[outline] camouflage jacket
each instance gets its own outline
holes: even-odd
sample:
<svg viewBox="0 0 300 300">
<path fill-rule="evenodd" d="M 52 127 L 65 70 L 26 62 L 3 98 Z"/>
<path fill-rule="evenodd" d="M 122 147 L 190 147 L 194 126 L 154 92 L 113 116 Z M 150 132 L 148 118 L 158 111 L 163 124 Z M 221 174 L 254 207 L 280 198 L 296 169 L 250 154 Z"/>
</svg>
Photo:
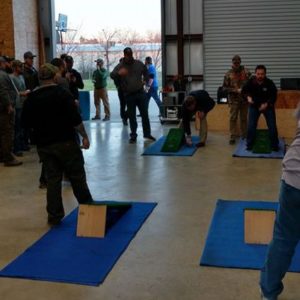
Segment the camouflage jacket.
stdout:
<svg viewBox="0 0 300 300">
<path fill-rule="evenodd" d="M 229 97 L 229 102 L 238 101 L 242 100 L 241 91 L 242 88 L 248 80 L 250 78 L 251 74 L 249 70 L 243 66 L 239 66 L 241 67 L 236 71 L 232 69 L 231 69 L 225 74 L 223 84 L 223 90 L 227 92 Z"/>
</svg>

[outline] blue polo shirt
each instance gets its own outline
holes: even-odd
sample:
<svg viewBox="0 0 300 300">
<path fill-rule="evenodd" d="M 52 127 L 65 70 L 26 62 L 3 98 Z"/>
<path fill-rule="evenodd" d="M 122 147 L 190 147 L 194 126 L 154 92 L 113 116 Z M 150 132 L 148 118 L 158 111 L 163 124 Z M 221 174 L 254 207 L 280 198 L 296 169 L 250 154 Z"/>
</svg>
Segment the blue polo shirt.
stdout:
<svg viewBox="0 0 300 300">
<path fill-rule="evenodd" d="M 149 76 L 152 80 L 153 79 L 152 87 L 154 88 L 158 88 L 158 83 L 157 79 L 156 70 L 153 64 L 149 64 L 151 65 L 148 65 L 148 70 Z"/>
</svg>

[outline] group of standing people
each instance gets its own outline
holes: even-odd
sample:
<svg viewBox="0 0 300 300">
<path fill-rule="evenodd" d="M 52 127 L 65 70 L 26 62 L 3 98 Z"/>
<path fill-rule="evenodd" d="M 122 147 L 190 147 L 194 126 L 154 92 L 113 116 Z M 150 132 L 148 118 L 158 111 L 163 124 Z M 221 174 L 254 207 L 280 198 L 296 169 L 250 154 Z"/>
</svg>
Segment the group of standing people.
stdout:
<svg viewBox="0 0 300 300">
<path fill-rule="evenodd" d="M 240 136 L 247 141 L 247 150 L 252 150 L 254 143 L 257 124 L 260 115 L 263 114 L 266 120 L 270 135 L 271 145 L 273 151 L 279 151 L 279 145 L 276 121 L 275 110 L 275 104 L 277 97 L 277 89 L 273 81 L 266 76 L 267 70 L 264 65 L 257 65 L 255 69 L 255 74 L 252 78 L 248 69 L 241 65 L 241 60 L 240 56 L 236 55 L 232 59 L 232 68 L 224 75 L 223 89 L 227 92 L 230 111 L 230 122 L 229 126 L 230 130 L 230 137 L 229 144 L 235 144 L 236 140 L 239 135 L 237 131 L 237 120 L 240 119 Z"/>
</svg>

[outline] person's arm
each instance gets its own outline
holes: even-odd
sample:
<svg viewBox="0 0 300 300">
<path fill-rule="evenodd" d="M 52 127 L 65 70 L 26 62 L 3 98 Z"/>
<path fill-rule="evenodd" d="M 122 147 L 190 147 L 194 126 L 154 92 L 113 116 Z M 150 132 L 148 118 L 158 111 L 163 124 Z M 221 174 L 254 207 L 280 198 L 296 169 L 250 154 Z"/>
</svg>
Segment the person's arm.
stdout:
<svg viewBox="0 0 300 300">
<path fill-rule="evenodd" d="M 80 73 L 76 71 L 75 75 L 76 79 L 76 84 L 79 89 L 83 89 L 84 87 L 84 81 L 83 83 L 82 77 Z"/>
<path fill-rule="evenodd" d="M 90 142 L 84 126 L 82 122 L 79 125 L 75 126 L 76 131 L 81 135 L 82 139 L 82 148 L 85 149 L 89 149 L 90 145 Z"/>
<path fill-rule="evenodd" d="M 273 81 L 270 80 L 269 83 L 270 88 L 269 92 L 269 96 L 267 100 L 268 105 L 273 106 L 274 106 L 275 103 L 277 99 L 277 89 Z"/>
<path fill-rule="evenodd" d="M 186 109 L 184 105 L 183 104 L 182 111 L 182 127 L 183 125 L 184 132 L 186 136 L 186 143 L 191 146 L 192 142 L 191 137 L 190 118 L 190 112 Z"/>
<path fill-rule="evenodd" d="M 251 88 L 251 79 L 246 82 L 246 83 L 243 87 L 241 92 L 242 96 L 246 98 L 248 103 L 252 105 L 254 104 L 254 102 L 252 97 Z"/>
<path fill-rule="evenodd" d="M 230 74 L 231 73 L 227 72 L 224 77 L 223 84 L 223 91 L 228 93 L 232 93 L 237 92 L 236 89 L 237 88 L 232 87 L 232 84 Z"/>
<path fill-rule="evenodd" d="M 110 77 L 114 80 L 115 80 L 119 81 L 121 76 L 119 75 L 120 65 L 119 63 L 113 70 L 110 74 Z"/>
</svg>

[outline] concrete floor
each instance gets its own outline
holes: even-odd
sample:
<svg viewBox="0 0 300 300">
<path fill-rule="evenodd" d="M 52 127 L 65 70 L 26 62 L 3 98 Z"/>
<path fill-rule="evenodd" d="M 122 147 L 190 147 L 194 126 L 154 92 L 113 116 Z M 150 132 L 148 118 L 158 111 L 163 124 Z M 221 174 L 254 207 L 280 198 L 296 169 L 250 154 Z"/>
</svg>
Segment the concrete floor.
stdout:
<svg viewBox="0 0 300 300">
<path fill-rule="evenodd" d="M 93 300 L 105 299 L 152 300 L 202 299 L 206 300 L 259 299 L 258 284 L 259 271 L 203 267 L 198 266 L 208 229 L 217 199 L 265 200 L 270 201 L 276 200 L 278 194 L 281 160 L 231 158 L 234 147 L 228 145 L 228 137 L 221 133 L 209 133 L 207 147 L 198 150 L 193 157 L 145 157 L 141 155 L 148 143 L 143 140 L 140 130 L 137 145 L 128 145 L 128 128 L 122 126 L 120 122 L 111 122 L 107 123 L 93 121 L 85 123 L 92 142 L 90 150 L 84 152 L 89 186 L 95 199 L 100 200 L 124 200 L 158 202 L 157 206 L 101 286 L 95 287 L 18 279 L 0 278 L 0 300 L 48 300 L 52 299 Z M 49 229 L 46 223 L 45 200 L 45 190 L 38 189 L 38 180 L 40 169 L 35 149 L 33 149 L 23 157 L 24 164 L 20 167 L 10 168 L 0 167 L 0 192 L 0 268 L 2 268 L 38 239 Z M 280 299 L 300 299 L 299 274 L 288 273 L 285 280 L 286 289 Z M 63 195 L 66 212 L 70 212 L 77 204 L 69 185 L 65 183 L 63 189 Z M 158 137 L 167 132 L 170 126 L 162 126 L 157 122 L 152 122 L 153 135 Z"/>
</svg>

